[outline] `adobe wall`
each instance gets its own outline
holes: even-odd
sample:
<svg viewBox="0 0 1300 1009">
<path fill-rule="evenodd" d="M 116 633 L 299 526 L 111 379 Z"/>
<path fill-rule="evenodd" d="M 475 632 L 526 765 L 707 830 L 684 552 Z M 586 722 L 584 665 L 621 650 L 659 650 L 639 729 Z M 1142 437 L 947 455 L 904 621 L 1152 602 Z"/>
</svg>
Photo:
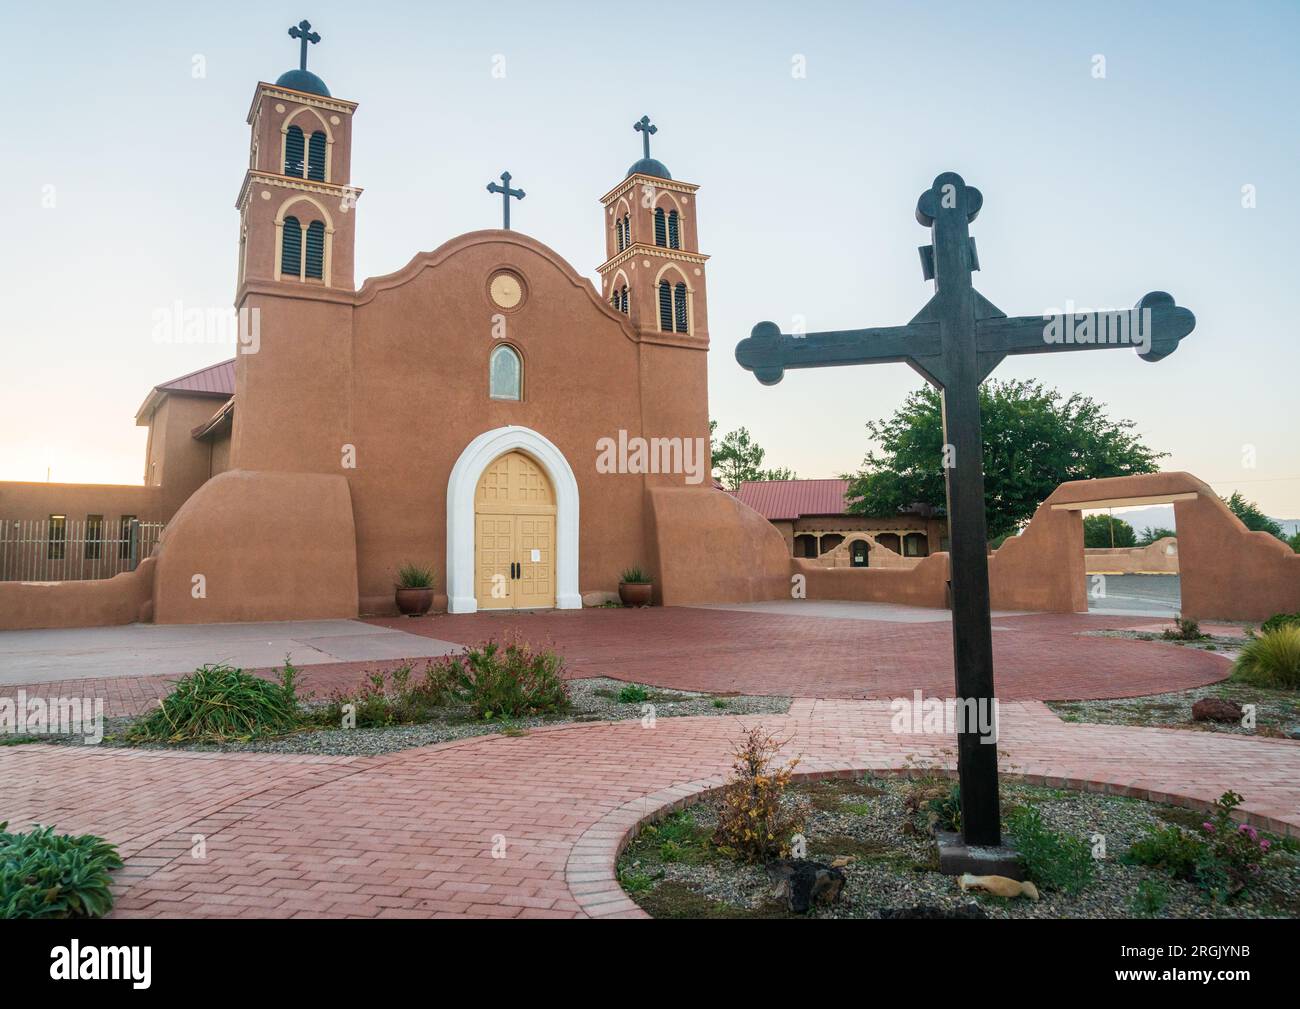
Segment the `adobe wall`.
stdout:
<svg viewBox="0 0 1300 1009">
<path fill-rule="evenodd" d="M 1179 570 L 1177 543 L 1176 537 L 1164 537 L 1144 547 L 1120 548 L 1084 548 L 1086 571 L 1090 574 L 1177 574 Z"/>
<path fill-rule="evenodd" d="M 1081 512 L 1056 510 L 1051 507 L 1063 489 L 1074 484 L 1065 484 L 1038 507 L 1025 530 L 1018 536 L 1008 538 L 989 558 L 989 573 L 991 604 L 994 609 L 1060 612 L 1087 612 L 1086 583 L 1082 548 L 1083 530 Z"/>
<path fill-rule="evenodd" d="M 157 623 L 208 623 L 356 617 L 358 609 L 355 537 L 348 483 L 340 476 L 231 470 L 210 479 L 186 502 L 165 530 L 154 559 L 153 614 Z M 201 595 L 196 589 L 195 576 L 202 576 Z"/>
<path fill-rule="evenodd" d="M 807 559 L 807 563 L 823 567 L 844 568 L 852 568 L 852 545 L 855 541 L 862 540 L 868 545 L 868 568 L 881 568 L 909 570 L 919 565 L 924 558 L 913 556 L 903 556 L 878 542 L 873 535 L 864 532 L 850 533 L 841 544 L 815 559 Z"/>
<path fill-rule="evenodd" d="M 88 514 L 102 514 L 107 528 L 115 529 L 121 516 L 132 515 L 143 521 L 160 521 L 163 516 L 161 488 L 132 485 L 86 484 L 0 481 L 0 520 L 46 521 L 51 514 L 65 515 L 69 521 L 84 521 Z"/>
<path fill-rule="evenodd" d="M 0 630 L 106 626 L 151 620 L 152 613 L 152 596 L 155 562 L 154 558 L 146 558 L 132 571 L 119 574 L 109 579 L 59 582 L 0 582 Z"/>
</svg>

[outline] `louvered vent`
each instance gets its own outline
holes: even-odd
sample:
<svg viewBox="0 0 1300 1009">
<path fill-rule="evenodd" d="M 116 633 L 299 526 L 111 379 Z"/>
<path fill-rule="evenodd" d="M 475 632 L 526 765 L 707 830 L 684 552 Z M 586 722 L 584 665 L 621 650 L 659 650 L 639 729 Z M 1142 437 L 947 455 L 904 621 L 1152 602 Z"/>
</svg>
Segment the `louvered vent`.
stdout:
<svg viewBox="0 0 1300 1009">
<path fill-rule="evenodd" d="M 679 282 L 675 287 L 673 300 L 674 304 L 674 313 L 675 331 L 682 333 L 688 332 L 687 290 L 685 283 Z"/>
<path fill-rule="evenodd" d="M 675 249 L 681 249 L 680 236 L 679 215 L 678 211 L 674 210 L 668 213 L 668 247 Z"/>
<path fill-rule="evenodd" d="M 289 176 L 302 177 L 304 164 L 304 134 L 299 126 L 289 126 L 286 137 L 284 174 Z"/>
<path fill-rule="evenodd" d="M 311 135 L 309 144 L 308 165 L 308 178 L 314 180 L 325 181 L 326 155 L 327 150 L 326 135 L 318 130 Z"/>
<path fill-rule="evenodd" d="M 306 238 L 306 277 L 320 279 L 323 275 L 325 229 L 322 221 L 314 221 L 309 225 Z"/>
<path fill-rule="evenodd" d="M 659 289 L 659 305 L 660 327 L 662 331 L 671 332 L 673 328 L 672 291 L 670 283 L 665 280 L 660 282 Z"/>
<path fill-rule="evenodd" d="M 282 275 L 297 277 L 301 275 L 302 234 L 299 220 L 295 217 L 290 216 L 285 218 L 283 225 L 281 268 Z"/>
<path fill-rule="evenodd" d="M 664 212 L 662 208 L 656 208 L 654 212 L 655 244 L 660 247 L 667 247 L 667 236 Z"/>
<path fill-rule="evenodd" d="M 627 315 L 629 311 L 629 304 L 628 299 L 629 297 L 628 288 L 625 284 L 621 289 L 620 310 L 623 314 Z"/>
</svg>

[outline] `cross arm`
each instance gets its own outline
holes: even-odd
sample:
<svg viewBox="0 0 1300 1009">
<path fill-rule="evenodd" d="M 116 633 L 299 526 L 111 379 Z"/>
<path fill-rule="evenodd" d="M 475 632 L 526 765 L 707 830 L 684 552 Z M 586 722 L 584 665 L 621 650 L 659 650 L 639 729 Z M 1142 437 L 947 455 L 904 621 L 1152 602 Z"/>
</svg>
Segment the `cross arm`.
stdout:
<svg viewBox="0 0 1300 1009">
<path fill-rule="evenodd" d="M 1195 327 L 1195 317 L 1191 311 L 1176 304 L 1173 297 L 1163 292 L 1153 292 L 1144 296 L 1133 310 L 1120 310 L 1068 313 L 1056 315 L 984 318 L 975 323 L 978 351 L 985 355 L 1006 355 L 1095 349 L 1134 346 L 1145 361 L 1155 362 L 1171 354 Z"/>
<path fill-rule="evenodd" d="M 938 354 L 940 347 L 940 330 L 937 322 L 915 322 L 902 326 L 816 333 L 801 335 L 782 334 L 774 322 L 761 322 L 754 327 L 750 336 L 737 345 L 735 355 L 739 365 L 752 372 L 761 383 L 772 386 L 782 380 L 786 368 L 807 368 L 890 362 L 906 362 Z"/>
</svg>

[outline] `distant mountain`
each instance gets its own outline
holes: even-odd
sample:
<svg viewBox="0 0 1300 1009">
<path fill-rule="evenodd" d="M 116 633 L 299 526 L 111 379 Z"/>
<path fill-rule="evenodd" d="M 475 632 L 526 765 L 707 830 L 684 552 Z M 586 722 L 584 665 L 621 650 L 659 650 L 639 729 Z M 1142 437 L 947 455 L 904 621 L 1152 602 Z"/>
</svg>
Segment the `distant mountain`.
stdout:
<svg viewBox="0 0 1300 1009">
<path fill-rule="evenodd" d="M 1146 527 L 1176 529 L 1173 504 L 1167 504 L 1126 509 L 1116 508 L 1111 512 L 1116 518 L 1121 518 L 1135 529 L 1140 534 Z M 1300 519 L 1276 519 L 1286 536 L 1294 535 L 1300 527 Z"/>
</svg>

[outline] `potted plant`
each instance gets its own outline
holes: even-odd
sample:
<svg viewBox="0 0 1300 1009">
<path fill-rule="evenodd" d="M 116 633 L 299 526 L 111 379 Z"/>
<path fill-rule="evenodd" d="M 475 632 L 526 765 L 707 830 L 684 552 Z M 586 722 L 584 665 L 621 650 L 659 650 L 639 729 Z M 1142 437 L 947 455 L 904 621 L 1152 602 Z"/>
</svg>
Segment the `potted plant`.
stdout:
<svg viewBox="0 0 1300 1009">
<path fill-rule="evenodd" d="M 418 616 L 426 614 L 432 606 L 434 595 L 434 575 L 432 569 L 408 562 L 398 569 L 398 580 L 395 587 L 395 600 L 400 613 L 409 616 Z"/>
<path fill-rule="evenodd" d="M 619 587 L 619 596 L 625 606 L 648 606 L 652 604 L 653 584 L 650 578 L 638 567 L 635 566 L 622 571 Z"/>
</svg>

